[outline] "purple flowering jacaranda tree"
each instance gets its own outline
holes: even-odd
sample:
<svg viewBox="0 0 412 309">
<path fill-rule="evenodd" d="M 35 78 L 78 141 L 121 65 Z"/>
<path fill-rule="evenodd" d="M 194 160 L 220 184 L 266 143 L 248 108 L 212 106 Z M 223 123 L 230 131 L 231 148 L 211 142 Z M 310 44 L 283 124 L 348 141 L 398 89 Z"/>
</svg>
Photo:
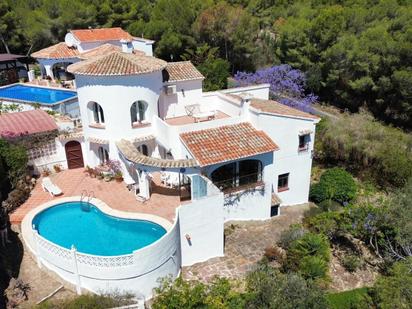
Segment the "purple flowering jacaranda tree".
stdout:
<svg viewBox="0 0 412 309">
<path fill-rule="evenodd" d="M 242 72 L 237 72 L 234 77 L 234 78 L 239 86 L 246 86 L 256 84 L 266 83 L 270 84 L 270 98 L 276 100 L 283 104 L 305 111 L 310 112 L 312 104 L 317 101 L 318 97 L 313 94 L 305 94 L 305 89 L 306 81 L 305 74 L 301 71 L 293 68 L 286 64 L 275 66 L 258 70 L 254 73 Z"/>
</svg>

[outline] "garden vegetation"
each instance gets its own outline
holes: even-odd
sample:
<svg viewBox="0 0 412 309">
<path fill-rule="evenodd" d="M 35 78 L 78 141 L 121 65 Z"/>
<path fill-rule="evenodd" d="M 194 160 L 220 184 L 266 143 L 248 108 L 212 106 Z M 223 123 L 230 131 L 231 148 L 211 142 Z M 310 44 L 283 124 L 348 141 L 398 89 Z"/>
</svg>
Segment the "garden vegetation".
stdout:
<svg viewBox="0 0 412 309">
<path fill-rule="evenodd" d="M 412 135 L 395 128 L 385 125 L 373 119 L 373 117 L 366 113 L 351 114 L 347 113 L 340 115 L 338 119 L 324 118 L 318 126 L 316 134 L 315 148 L 316 162 L 328 166 L 342 166 L 362 179 L 370 181 L 384 188 L 386 187 L 397 188 L 404 186 L 409 178 L 412 177 Z"/>
</svg>

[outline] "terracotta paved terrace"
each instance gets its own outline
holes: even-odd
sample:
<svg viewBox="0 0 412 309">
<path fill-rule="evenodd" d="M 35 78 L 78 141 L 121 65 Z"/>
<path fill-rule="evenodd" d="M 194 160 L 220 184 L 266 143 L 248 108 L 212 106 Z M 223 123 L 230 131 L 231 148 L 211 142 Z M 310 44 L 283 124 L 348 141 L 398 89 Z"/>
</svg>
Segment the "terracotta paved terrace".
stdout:
<svg viewBox="0 0 412 309">
<path fill-rule="evenodd" d="M 37 182 L 35 187 L 27 201 L 11 214 L 10 218 L 11 224 L 20 224 L 26 214 L 32 209 L 46 202 L 63 197 L 80 196 L 83 190 L 87 190 L 89 192 L 93 191 L 95 197 L 103 201 L 111 208 L 128 212 L 137 212 L 156 215 L 167 219 L 173 223 L 175 216 L 175 210 L 181 203 L 177 190 L 163 187 L 160 184 L 160 179 L 158 174 L 153 174 L 152 191 L 151 198 L 144 202 L 138 201 L 135 196 L 133 191 L 129 191 L 124 182 L 119 183 L 113 180 L 109 182 L 90 177 L 85 173 L 83 168 L 66 170 L 59 173 L 50 175 L 51 181 L 55 184 L 63 191 L 63 195 L 56 197 L 52 197 L 48 192 L 44 192 L 41 186 L 41 177 Z"/>
<path fill-rule="evenodd" d="M 184 125 L 194 123 L 196 122 L 194 117 L 185 115 L 186 116 L 182 116 L 171 118 L 169 118 L 164 120 L 167 124 L 175 126 Z M 221 111 L 217 110 L 215 116 L 215 118 L 211 120 L 228 118 L 231 117 L 225 113 Z M 199 122 L 210 121 L 212 121 L 205 118 L 201 118 L 200 117 Z"/>
</svg>

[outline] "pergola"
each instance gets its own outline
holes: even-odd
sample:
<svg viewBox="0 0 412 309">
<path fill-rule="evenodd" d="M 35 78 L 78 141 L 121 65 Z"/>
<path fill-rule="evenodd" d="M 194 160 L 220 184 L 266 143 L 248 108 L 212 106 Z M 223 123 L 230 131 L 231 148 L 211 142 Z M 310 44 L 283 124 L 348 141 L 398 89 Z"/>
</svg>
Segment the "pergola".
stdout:
<svg viewBox="0 0 412 309">
<path fill-rule="evenodd" d="M 18 62 L 24 63 L 27 71 L 29 70 L 26 56 L 21 55 L 11 54 L 3 53 L 5 54 L 0 54 L 0 74 L 1 74 L 6 71 L 6 82 L 4 82 L 0 80 L 0 84 L 14 83 L 14 82 L 18 81 L 19 78 L 18 73 Z"/>
</svg>

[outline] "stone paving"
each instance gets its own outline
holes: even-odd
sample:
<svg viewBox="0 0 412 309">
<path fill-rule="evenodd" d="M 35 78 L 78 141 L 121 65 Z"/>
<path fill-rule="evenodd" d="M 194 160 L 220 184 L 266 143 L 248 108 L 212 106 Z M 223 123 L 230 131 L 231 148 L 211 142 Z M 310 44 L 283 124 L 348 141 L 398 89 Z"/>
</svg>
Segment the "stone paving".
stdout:
<svg viewBox="0 0 412 309">
<path fill-rule="evenodd" d="M 265 221 L 252 221 L 228 222 L 225 226 L 225 256 L 210 259 L 204 262 L 195 264 L 188 267 L 183 267 L 182 274 L 184 279 L 189 280 L 196 279 L 204 282 L 208 282 L 216 276 L 225 277 L 231 279 L 235 279 L 243 277 L 263 256 L 265 248 L 274 244 L 277 242 L 282 231 L 287 229 L 292 223 L 298 223 L 302 220 L 304 211 L 310 207 L 308 203 L 303 205 L 285 207 L 281 207 L 281 215 Z"/>
</svg>

